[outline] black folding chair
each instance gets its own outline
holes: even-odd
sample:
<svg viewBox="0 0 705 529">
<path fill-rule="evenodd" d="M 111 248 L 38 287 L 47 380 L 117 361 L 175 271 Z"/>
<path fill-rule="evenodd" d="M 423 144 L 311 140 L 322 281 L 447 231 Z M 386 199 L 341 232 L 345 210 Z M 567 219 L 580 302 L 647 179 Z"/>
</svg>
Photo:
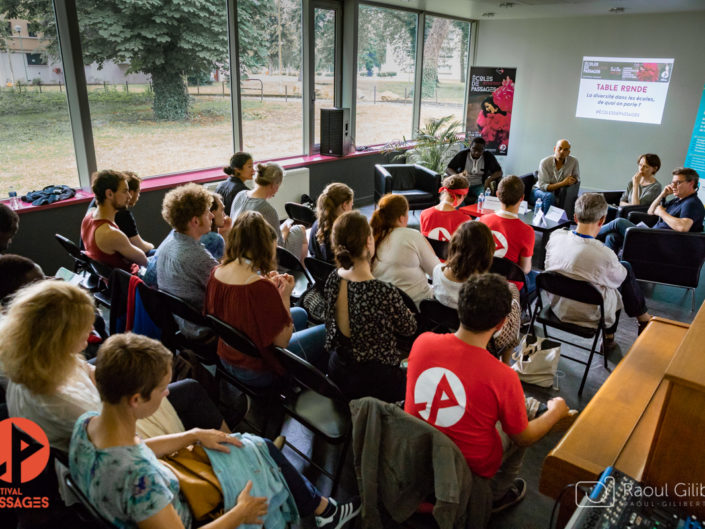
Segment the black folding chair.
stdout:
<svg viewBox="0 0 705 529">
<path fill-rule="evenodd" d="M 84 521 L 90 524 L 97 529 L 115 529 L 115 526 L 106 519 L 91 503 L 87 497 L 80 489 L 71 476 L 67 471 L 64 477 L 64 483 L 66 488 L 73 497 L 80 503 L 81 507 L 79 511 L 79 517 Z"/>
<path fill-rule="evenodd" d="M 544 337 L 549 337 L 547 329 L 548 326 L 588 339 L 594 338 L 590 348 L 554 337 L 550 338 L 590 351 L 587 361 L 562 354 L 563 358 L 569 359 L 586 366 L 577 395 L 582 394 L 590 366 L 601 334 L 603 338 L 600 348 L 604 358 L 604 367 L 609 371 L 604 343 L 605 327 L 604 301 L 600 292 L 590 282 L 573 279 L 554 272 L 545 272 L 538 275 L 536 283 L 537 303 L 530 325 L 531 331 L 535 335 L 534 323 L 537 321 L 543 325 Z M 597 327 L 588 327 L 562 321 L 553 312 L 550 305 L 543 306 L 541 290 L 551 294 L 598 307 L 600 315 Z"/>
<path fill-rule="evenodd" d="M 536 290 L 530 293 L 527 288 L 527 281 L 526 276 L 520 266 L 509 259 L 502 257 L 494 257 L 490 268 L 490 272 L 499 274 L 511 281 L 523 283 L 523 287 L 520 291 L 520 303 L 522 310 L 527 310 L 530 318 L 532 315 L 531 306 L 538 295 Z"/>
<path fill-rule="evenodd" d="M 288 216 L 298 224 L 304 225 L 306 228 L 310 228 L 316 220 L 315 212 L 312 209 L 305 205 L 293 202 L 285 202 L 285 210 Z"/>
<path fill-rule="evenodd" d="M 420 317 L 426 330 L 439 333 L 455 332 L 459 327 L 459 320 L 457 310 L 447 306 L 435 299 L 423 299 L 420 304 Z"/>
<path fill-rule="evenodd" d="M 290 297 L 294 302 L 299 299 L 304 292 L 314 283 L 314 280 L 298 258 L 286 249 L 281 247 L 277 247 L 277 255 L 278 271 L 290 274 L 294 277 L 295 285 Z"/>
<path fill-rule="evenodd" d="M 427 237 L 425 238 L 430 244 L 438 258 L 445 261 L 447 258 L 449 247 L 449 241 L 443 241 Z"/>
<path fill-rule="evenodd" d="M 306 257 L 304 261 L 305 267 L 308 271 L 316 284 L 321 286 L 321 291 L 330 274 L 336 269 L 334 264 L 311 257 Z"/>
<path fill-rule="evenodd" d="M 111 305 L 110 288 L 110 279 L 114 269 L 111 267 L 105 264 L 90 258 L 85 252 L 81 251 L 80 253 L 87 263 L 89 273 L 98 278 L 96 282 L 96 287 L 92 289 L 92 293 L 97 302 L 98 302 L 110 310 Z"/>
<path fill-rule="evenodd" d="M 349 406 L 349 401 L 343 394 L 336 384 L 313 365 L 284 348 L 275 347 L 275 356 L 286 371 L 292 383 L 282 394 L 285 412 L 316 435 L 335 445 L 342 444 L 342 451 L 332 473 L 315 462 L 307 455 L 287 441 L 287 445 L 300 456 L 333 481 L 331 495 L 335 494 L 345 461 L 351 438 L 352 428 Z"/>
</svg>

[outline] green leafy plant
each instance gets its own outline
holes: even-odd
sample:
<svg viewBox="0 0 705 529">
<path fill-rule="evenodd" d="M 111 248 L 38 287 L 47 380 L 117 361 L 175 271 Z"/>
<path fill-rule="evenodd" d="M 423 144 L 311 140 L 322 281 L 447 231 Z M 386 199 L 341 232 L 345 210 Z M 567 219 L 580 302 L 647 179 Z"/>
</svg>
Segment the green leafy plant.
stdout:
<svg viewBox="0 0 705 529">
<path fill-rule="evenodd" d="M 453 155 L 457 153 L 459 149 L 466 146 L 466 140 L 459 136 L 462 123 L 449 115 L 436 119 L 431 119 L 421 128 L 416 131 L 416 139 L 391 142 L 386 145 L 383 152 L 388 153 L 396 153 L 392 160 L 421 165 L 442 174 Z M 403 150 L 410 145 L 414 145 L 411 149 Z"/>
</svg>

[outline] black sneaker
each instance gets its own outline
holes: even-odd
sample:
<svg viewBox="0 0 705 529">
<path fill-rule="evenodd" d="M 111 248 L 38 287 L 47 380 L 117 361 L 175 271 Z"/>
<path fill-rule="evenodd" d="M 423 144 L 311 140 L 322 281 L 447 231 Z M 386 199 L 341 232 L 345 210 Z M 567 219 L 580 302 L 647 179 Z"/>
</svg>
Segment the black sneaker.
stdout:
<svg viewBox="0 0 705 529">
<path fill-rule="evenodd" d="M 356 496 L 349 501 L 340 505 L 332 498 L 328 500 L 336 509 L 328 516 L 316 516 L 315 518 L 316 524 L 319 529 L 340 529 L 349 521 L 357 516 L 361 507 L 361 502 L 360 498 Z"/>
<path fill-rule="evenodd" d="M 519 503 L 525 497 L 527 486 L 525 480 L 522 478 L 516 478 L 513 484 L 501 499 L 493 502 L 492 509 L 493 514 L 500 512 Z"/>
</svg>

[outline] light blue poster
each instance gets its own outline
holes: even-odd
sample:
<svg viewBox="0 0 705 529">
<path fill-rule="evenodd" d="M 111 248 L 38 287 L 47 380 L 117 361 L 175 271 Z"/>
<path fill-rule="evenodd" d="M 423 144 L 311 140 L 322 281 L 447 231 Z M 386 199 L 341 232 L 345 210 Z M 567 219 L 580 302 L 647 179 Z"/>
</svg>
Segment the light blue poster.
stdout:
<svg viewBox="0 0 705 529">
<path fill-rule="evenodd" d="M 701 182 L 700 188 L 698 192 L 701 201 L 705 202 L 705 187 L 703 184 L 705 177 L 705 88 L 704 88 L 699 107 L 696 116 L 689 147 L 685 161 L 685 166 L 696 170 L 700 176 Z"/>
</svg>

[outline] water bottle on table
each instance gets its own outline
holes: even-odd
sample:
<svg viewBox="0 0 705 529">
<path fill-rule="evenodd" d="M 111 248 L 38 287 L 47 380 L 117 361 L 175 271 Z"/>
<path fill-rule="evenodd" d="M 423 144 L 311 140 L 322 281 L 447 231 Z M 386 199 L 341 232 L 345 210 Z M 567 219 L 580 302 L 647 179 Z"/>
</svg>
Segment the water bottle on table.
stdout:
<svg viewBox="0 0 705 529">
<path fill-rule="evenodd" d="M 16 210 L 21 208 L 21 204 L 16 191 L 14 188 L 10 188 L 8 195 L 10 200 L 9 205 L 11 209 Z"/>
<path fill-rule="evenodd" d="M 485 196 L 483 192 L 482 191 L 478 197 L 477 204 L 477 206 L 478 212 L 482 213 L 484 204 Z"/>
<path fill-rule="evenodd" d="M 542 200 L 541 198 L 537 198 L 534 208 L 534 215 L 538 215 L 539 211 L 541 211 L 542 207 Z"/>
</svg>

